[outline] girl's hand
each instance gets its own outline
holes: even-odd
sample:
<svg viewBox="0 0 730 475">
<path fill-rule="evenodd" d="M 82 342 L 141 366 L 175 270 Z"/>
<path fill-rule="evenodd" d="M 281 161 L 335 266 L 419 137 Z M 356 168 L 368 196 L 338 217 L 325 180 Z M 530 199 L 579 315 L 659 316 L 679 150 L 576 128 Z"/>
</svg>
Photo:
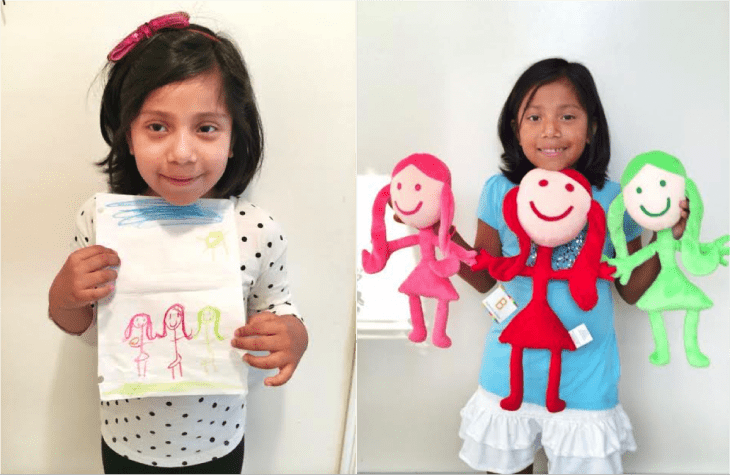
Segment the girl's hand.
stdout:
<svg viewBox="0 0 730 475">
<path fill-rule="evenodd" d="M 255 356 L 247 353 L 242 358 L 251 366 L 262 369 L 270 369 L 279 368 L 279 373 L 264 380 L 264 384 L 268 386 L 280 386 L 287 382 L 291 377 L 308 345 L 308 335 L 306 329 L 300 320 L 292 315 L 285 315 L 281 316 L 265 311 L 252 316 L 246 325 L 237 329 L 230 344 L 237 348 L 250 351 L 269 351 L 269 355 L 261 356 Z"/>
<path fill-rule="evenodd" d="M 107 267 L 120 265 L 119 255 L 113 250 L 100 245 L 95 245 L 77 250 L 70 254 L 65 263 L 54 280 L 49 293 L 49 300 L 51 315 L 58 310 L 72 310 L 84 307 L 96 301 L 109 295 L 114 289 L 114 282 L 117 277 L 117 272 Z"/>
<path fill-rule="evenodd" d="M 675 240 L 679 240 L 682 236 L 685 230 L 689 213 L 689 201 L 686 197 L 685 199 L 680 201 L 679 205 L 681 209 L 681 215 L 679 220 L 672 228 L 672 233 Z"/>
</svg>

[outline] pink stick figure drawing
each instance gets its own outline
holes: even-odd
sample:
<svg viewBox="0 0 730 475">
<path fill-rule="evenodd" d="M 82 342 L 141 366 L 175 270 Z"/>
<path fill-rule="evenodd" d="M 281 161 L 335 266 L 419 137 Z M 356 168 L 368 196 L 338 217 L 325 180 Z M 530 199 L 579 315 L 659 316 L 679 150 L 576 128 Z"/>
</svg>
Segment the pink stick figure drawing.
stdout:
<svg viewBox="0 0 730 475">
<path fill-rule="evenodd" d="M 172 372 L 172 379 L 175 379 L 175 367 L 179 370 L 180 377 L 182 377 L 182 357 L 179 352 L 178 347 L 178 340 L 185 338 L 189 340 L 192 338 L 192 334 L 187 332 L 185 327 L 184 308 L 181 304 L 173 304 L 166 312 L 163 321 L 163 330 L 161 334 L 158 334 L 158 339 L 167 336 L 167 331 L 171 329 L 175 353 L 175 359 L 167 366 Z M 182 335 L 177 334 L 179 329 Z"/>
<path fill-rule="evenodd" d="M 123 341 L 129 341 L 129 345 L 134 348 L 139 348 L 139 353 L 134 360 L 136 363 L 139 377 L 146 377 L 147 363 L 150 355 L 144 351 L 145 336 L 149 342 L 157 337 L 152 329 L 151 317 L 147 314 L 141 313 L 133 316 L 130 320 L 128 325 L 125 330 Z M 132 337 L 133 333 L 139 333 L 139 336 Z"/>
</svg>

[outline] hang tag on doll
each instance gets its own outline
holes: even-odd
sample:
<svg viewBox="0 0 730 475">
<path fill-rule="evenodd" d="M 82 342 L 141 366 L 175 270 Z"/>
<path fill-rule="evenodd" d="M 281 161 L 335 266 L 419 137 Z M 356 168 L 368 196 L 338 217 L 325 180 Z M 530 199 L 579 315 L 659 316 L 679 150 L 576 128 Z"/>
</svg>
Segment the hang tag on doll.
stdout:
<svg viewBox="0 0 730 475">
<path fill-rule="evenodd" d="M 513 298 L 507 293 L 502 284 L 498 284 L 486 297 L 482 302 L 493 319 L 498 323 L 500 323 L 510 316 L 518 308 Z"/>
<path fill-rule="evenodd" d="M 593 340 L 593 339 L 585 324 L 581 324 L 573 329 L 569 333 L 577 349 L 587 344 Z"/>
</svg>

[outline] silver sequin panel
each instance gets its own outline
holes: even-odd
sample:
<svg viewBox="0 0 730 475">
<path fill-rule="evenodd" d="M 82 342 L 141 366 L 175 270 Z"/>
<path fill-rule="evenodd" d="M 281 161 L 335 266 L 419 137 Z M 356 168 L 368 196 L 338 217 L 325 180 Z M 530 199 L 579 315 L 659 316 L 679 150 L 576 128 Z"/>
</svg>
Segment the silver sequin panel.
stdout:
<svg viewBox="0 0 730 475">
<path fill-rule="evenodd" d="M 558 247 L 554 248 L 552 256 L 552 266 L 553 270 L 564 270 L 572 267 L 578 254 L 584 245 L 587 232 L 587 225 L 578 235 L 578 236 L 571 241 Z M 525 265 L 534 266 L 536 260 L 537 246 L 534 242 L 532 242 L 529 256 Z"/>
</svg>

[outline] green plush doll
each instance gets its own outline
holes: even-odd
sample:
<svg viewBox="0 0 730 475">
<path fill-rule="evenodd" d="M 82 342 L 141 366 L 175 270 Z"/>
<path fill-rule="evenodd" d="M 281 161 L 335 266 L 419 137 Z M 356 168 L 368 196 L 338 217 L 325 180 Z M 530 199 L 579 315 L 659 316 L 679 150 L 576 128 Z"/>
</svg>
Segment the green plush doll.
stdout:
<svg viewBox="0 0 730 475">
<path fill-rule="evenodd" d="M 707 367 L 710 359 L 699 350 L 697 332 L 700 311 L 712 307 L 712 301 L 682 273 L 675 259 L 675 253 L 680 252 L 684 269 L 695 275 L 705 275 L 714 271 L 719 264 L 727 266 L 728 262 L 726 257 L 730 252 L 727 243 L 730 238 L 728 234 L 709 243 L 699 243 L 700 226 L 703 214 L 703 205 L 695 183 L 687 177 L 685 169 L 678 159 L 662 151 L 653 151 L 636 156 L 630 161 L 621 178 L 621 192 L 610 205 L 607 217 L 607 222 L 611 239 L 616 250 L 616 258 L 607 261 L 618 269 L 613 276 L 623 284 L 627 283 L 633 269 L 657 254 L 662 268 L 655 280 L 635 305 L 648 313 L 656 348 L 649 358 L 654 365 L 664 365 L 670 361 L 669 346 L 661 312 L 669 310 L 686 310 L 684 329 L 684 342 L 687 360 L 694 367 Z M 657 240 L 629 256 L 623 229 L 624 210 L 643 228 L 657 232 Z M 685 231 L 678 241 L 673 236 L 672 227 L 681 217 L 680 201 L 687 197 L 690 209 Z"/>
</svg>

